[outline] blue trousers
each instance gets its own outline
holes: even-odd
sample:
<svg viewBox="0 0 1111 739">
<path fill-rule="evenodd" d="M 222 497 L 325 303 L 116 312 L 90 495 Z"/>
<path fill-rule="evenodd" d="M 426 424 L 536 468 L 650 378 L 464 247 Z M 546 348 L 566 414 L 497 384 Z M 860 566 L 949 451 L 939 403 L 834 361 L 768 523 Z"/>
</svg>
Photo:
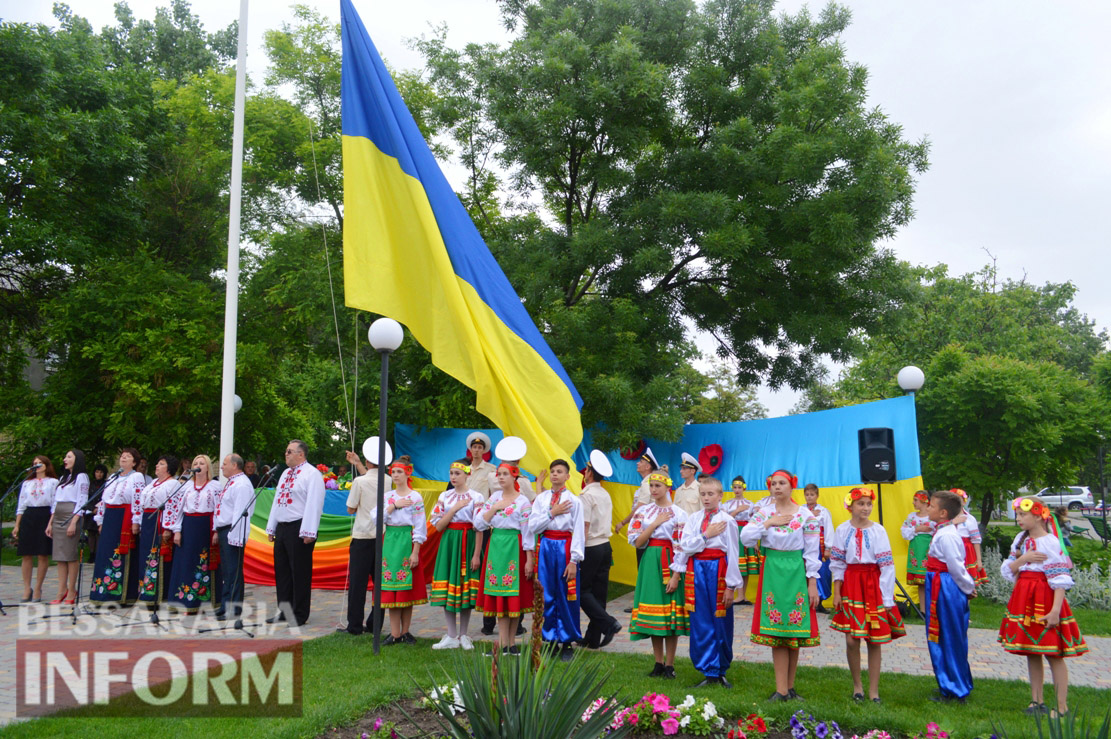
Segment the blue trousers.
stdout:
<svg viewBox="0 0 1111 739">
<path fill-rule="evenodd" d="M 832 577 L 829 559 L 823 559 L 817 580 L 817 587 L 820 600 L 824 601 L 832 595 Z"/>
<path fill-rule="evenodd" d="M 689 646 L 691 659 L 696 669 L 707 677 L 721 677 L 725 675 L 733 659 L 733 644 L 734 616 L 732 606 L 727 609 L 724 617 L 716 617 L 718 572 L 718 562 L 713 560 L 700 560 L 690 559 L 688 563 L 687 577 L 694 576 L 695 610 L 689 614 L 690 625 Z"/>
<path fill-rule="evenodd" d="M 927 572 L 926 577 L 926 593 L 932 593 L 936 579 L 939 593 L 935 605 L 929 597 L 925 600 L 926 610 L 927 634 L 935 607 L 939 633 L 937 640 L 928 639 L 928 648 L 935 675 L 941 694 L 946 697 L 966 698 L 973 690 L 973 681 L 968 660 L 968 649 L 969 609 L 968 598 L 959 588 L 947 572 Z"/>
<path fill-rule="evenodd" d="M 580 604 L 578 598 L 570 602 L 567 597 L 567 583 L 562 576 L 568 563 L 564 543 L 560 540 L 547 539 L 541 535 L 537 540 L 538 563 L 537 575 L 542 585 L 544 594 L 544 623 L 542 631 L 542 637 L 544 641 L 567 644 L 582 640 L 580 625 Z M 576 592 L 578 589 L 578 577 L 576 573 Z"/>
</svg>

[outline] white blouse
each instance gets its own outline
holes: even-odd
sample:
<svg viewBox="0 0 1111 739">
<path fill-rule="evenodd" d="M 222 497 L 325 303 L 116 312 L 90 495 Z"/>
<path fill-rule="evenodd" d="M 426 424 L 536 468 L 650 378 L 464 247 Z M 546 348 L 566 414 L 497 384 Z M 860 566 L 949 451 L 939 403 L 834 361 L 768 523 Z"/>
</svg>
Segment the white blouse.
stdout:
<svg viewBox="0 0 1111 739">
<path fill-rule="evenodd" d="M 851 521 L 846 521 L 836 528 L 830 544 L 830 568 L 833 581 L 843 581 L 848 564 L 877 564 L 879 568 L 879 585 L 884 608 L 890 608 L 895 605 L 894 595 L 896 572 L 889 539 L 884 528 L 874 523 L 864 528 L 856 528 Z"/>
<path fill-rule="evenodd" d="M 397 506 L 397 501 L 403 501 L 408 500 L 409 504 L 403 507 L 395 507 L 392 513 L 387 514 L 384 522 L 384 526 L 412 526 L 412 542 L 421 543 L 425 541 L 427 537 L 423 498 L 419 492 L 410 489 L 406 494 L 402 495 L 396 490 L 386 491 L 384 499 L 384 503 L 387 508 L 392 504 Z"/>
<path fill-rule="evenodd" d="M 1028 551 L 1038 551 L 1047 555 L 1047 559 L 1041 562 L 1031 562 L 1020 565 L 1018 572 L 1039 572 L 1044 573 L 1051 588 L 1057 590 L 1069 590 L 1075 583 L 1070 573 L 1073 564 L 1062 550 L 1059 539 L 1050 533 L 1036 538 L 1020 532 L 1011 545 L 1009 558 L 1002 563 L 1000 571 L 1004 578 L 1013 583 L 1017 580 L 1017 574 L 1011 571 L 1010 563 Z"/>
<path fill-rule="evenodd" d="M 538 494 L 533 502 L 529 523 L 529 529 L 531 537 L 538 537 L 546 530 L 571 532 L 571 561 L 582 562 L 585 545 L 583 507 L 582 501 L 569 490 L 563 489 L 561 493 L 560 502 L 568 501 L 572 505 L 568 512 L 551 517 L 553 491 L 543 491 Z"/>
<path fill-rule="evenodd" d="M 708 526 L 719 522 L 726 523 L 724 531 L 718 535 L 707 538 L 702 531 L 702 523 L 706 516 L 705 508 L 689 516 L 683 529 L 680 541 L 680 547 L 685 556 L 684 569 L 691 556 L 706 549 L 719 549 L 726 553 L 726 587 L 739 588 L 743 582 L 738 565 L 739 551 L 739 541 L 738 528 L 731 515 L 720 508 L 711 516 Z"/>
<path fill-rule="evenodd" d="M 966 520 L 957 526 L 959 532 L 961 537 L 966 539 L 970 539 L 973 544 L 981 543 L 982 539 L 978 524 L 975 518 L 966 510 L 962 511 L 967 516 Z"/>
<path fill-rule="evenodd" d="M 521 491 L 512 504 L 494 514 L 490 522 L 486 522 L 484 514 L 492 508 L 503 496 L 502 490 L 493 493 L 475 516 L 474 525 L 477 530 L 498 529 L 513 529 L 519 531 L 521 535 L 521 547 L 526 551 L 533 551 L 535 547 L 535 537 L 529 535 L 529 519 L 533 505 Z"/>
<path fill-rule="evenodd" d="M 936 524 L 925 515 L 917 512 L 912 512 L 906 518 L 900 529 L 901 534 L 904 539 L 908 541 L 912 540 L 919 534 L 926 534 L 931 536 L 936 532 L 937 528 Z M 930 528 L 928 532 L 916 532 L 915 527 L 919 525 L 928 525 Z"/>
<path fill-rule="evenodd" d="M 174 477 L 168 477 L 164 481 L 154 480 L 141 491 L 139 496 L 140 502 L 138 515 L 133 515 L 133 524 L 141 524 L 143 509 L 156 509 L 166 502 L 167 498 L 177 490 L 179 483 Z M 175 499 L 180 500 L 182 492 L 178 491 Z"/>
<path fill-rule="evenodd" d="M 57 479 L 48 477 L 24 480 L 21 486 L 17 507 L 16 515 L 22 515 L 28 507 L 50 507 L 53 511 L 55 489 L 58 483 Z"/>
<path fill-rule="evenodd" d="M 681 509 L 673 505 L 666 507 L 657 506 L 653 501 L 638 509 L 629 525 L 628 540 L 631 546 L 636 547 L 636 540 L 645 528 L 649 528 L 662 511 L 670 511 L 673 516 L 657 527 L 650 535 L 650 539 L 668 539 L 672 541 L 673 551 L 673 560 L 671 564 L 671 569 L 676 572 L 684 572 L 687 556 L 680 545 L 684 529 L 688 519 L 687 514 Z"/>
<path fill-rule="evenodd" d="M 169 528 L 176 532 L 180 532 L 182 528 L 182 522 L 185 515 L 193 513 L 211 513 L 215 511 L 216 498 L 220 491 L 220 483 L 215 480 L 210 480 L 200 487 L 198 487 L 195 479 L 184 486 L 184 490 L 181 494 L 182 502 L 180 514 L 176 515 Z"/>
<path fill-rule="evenodd" d="M 464 494 L 452 489 L 441 493 L 430 515 L 429 523 L 435 526 L 454 505 L 464 498 L 469 501 L 453 515 L 449 523 L 469 523 L 473 524 L 476 510 L 480 509 L 484 502 L 484 497 L 480 492 L 468 489 Z"/>
<path fill-rule="evenodd" d="M 87 503 L 90 482 L 86 473 L 80 473 L 65 483 L 60 483 L 55 491 L 54 502 L 51 506 L 51 513 L 54 513 L 57 503 L 62 502 L 70 502 L 74 504 L 74 513 L 78 516 L 83 515 L 81 508 Z"/>
<path fill-rule="evenodd" d="M 975 583 L 965 566 L 965 552 L 960 533 L 955 524 L 947 523 L 938 526 L 929 546 L 928 556 L 940 560 L 946 564 L 949 574 L 962 592 L 967 595 L 971 595 L 975 590 Z"/>
<path fill-rule="evenodd" d="M 728 513 L 737 522 L 747 522 L 751 516 L 757 509 L 756 504 L 742 497 L 735 497 L 722 503 L 721 508 Z M 737 510 L 743 504 L 748 506 L 743 510 Z"/>
<path fill-rule="evenodd" d="M 820 530 L 820 520 L 804 505 L 799 505 L 797 511 L 787 524 L 767 528 L 764 523 L 777 512 L 774 503 L 759 508 L 751 516 L 749 522 L 740 532 L 741 543 L 748 548 L 761 546 L 781 551 L 802 551 L 807 578 L 817 578 L 821 565 L 819 548 Z"/>
<path fill-rule="evenodd" d="M 131 520 L 134 520 L 136 515 L 141 515 L 141 509 L 139 505 L 139 496 L 145 485 L 143 475 L 135 470 L 127 475 L 121 475 L 105 486 L 103 494 L 100 499 L 94 519 L 97 524 L 103 524 L 105 505 L 131 505 Z"/>
</svg>

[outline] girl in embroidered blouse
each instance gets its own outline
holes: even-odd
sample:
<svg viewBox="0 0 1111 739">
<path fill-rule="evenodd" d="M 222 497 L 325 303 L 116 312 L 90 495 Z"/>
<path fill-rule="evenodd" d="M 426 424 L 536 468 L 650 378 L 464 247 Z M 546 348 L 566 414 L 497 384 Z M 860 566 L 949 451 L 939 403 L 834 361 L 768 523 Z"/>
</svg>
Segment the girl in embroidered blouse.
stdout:
<svg viewBox="0 0 1111 739">
<path fill-rule="evenodd" d="M 38 570 L 33 595 L 35 601 L 41 601 L 43 584 L 49 564 L 52 546 L 47 532 L 57 481 L 53 466 L 49 458 L 38 454 L 34 459 L 35 468 L 30 471 L 21 486 L 12 537 L 17 540 L 17 552 L 22 558 L 21 564 L 24 587 L 24 602 L 30 602 L 32 598 L 31 577 L 34 559 L 37 558 Z"/>
<path fill-rule="evenodd" d="M 739 531 L 745 526 L 755 509 L 755 505 L 744 497 L 748 486 L 743 476 L 739 475 L 732 479 L 732 498 L 722 503 L 722 509 L 731 515 L 737 523 Z M 758 549 L 740 546 L 738 566 L 742 576 L 742 586 L 739 592 L 741 598 L 736 605 L 753 605 L 747 598 L 747 590 L 750 575 L 759 576 L 759 554 Z"/>
<path fill-rule="evenodd" d="M 391 635 L 384 640 L 383 644 L 416 643 L 410 632 L 413 605 L 426 604 L 427 598 L 423 570 L 419 565 L 421 546 L 427 535 L 423 498 L 420 493 L 410 487 L 410 478 L 414 469 L 409 455 L 401 455 L 388 468 L 395 488 L 385 493 L 386 510 L 382 568 L 382 607 L 389 610 Z"/>
<path fill-rule="evenodd" d="M 1075 584 L 1070 574 L 1072 563 L 1054 532 L 1057 526 L 1051 512 L 1040 500 L 1019 497 L 1012 504 L 1020 531 L 1012 544 L 1009 557 L 1001 566 L 1000 575 L 1015 584 L 999 631 L 999 640 L 1007 652 L 1026 656 L 1031 687 L 1031 701 L 1026 710 L 1027 715 L 1047 712 L 1043 697 L 1044 675 L 1043 655 L 1049 664 L 1056 692 L 1056 715 L 1067 715 L 1068 672 L 1064 658 L 1079 656 L 1089 651 L 1069 607 L 1065 592 Z"/>
<path fill-rule="evenodd" d="M 656 665 L 647 676 L 675 679 L 674 662 L 679 635 L 689 635 L 689 620 L 685 608 L 682 586 L 687 556 L 678 545 L 688 518 L 685 512 L 672 504 L 670 495 L 671 479 L 663 472 L 652 472 L 647 476 L 651 501 L 637 509 L 629 525 L 628 541 L 631 545 L 644 552 L 639 568 L 630 624 L 630 640 L 651 638 Z"/>
<path fill-rule="evenodd" d="M 879 682 L 881 670 L 881 645 L 905 635 L 905 627 L 894 600 L 895 576 L 894 560 L 886 530 L 870 520 L 876 494 L 868 488 L 853 488 L 844 500 L 845 508 L 851 513 L 851 519 L 837 527 L 829 541 L 833 584 L 833 616 L 830 627 L 845 634 L 847 659 L 854 685 L 853 700 L 859 702 L 864 700 L 862 681 L 860 641 L 867 641 L 869 680 L 869 698 L 879 704 Z"/>
<path fill-rule="evenodd" d="M 466 650 L 473 649 L 473 644 L 467 633 L 472 610 L 475 606 L 479 585 L 483 533 L 474 531 L 473 522 L 476 513 L 485 502 L 481 493 L 468 489 L 468 480 L 472 472 L 471 466 L 464 459 L 452 463 L 448 474 L 452 487 L 441 494 L 428 520 L 442 535 L 436 558 L 431 587 L 431 605 L 444 608 L 447 633 L 432 649 L 462 648 Z"/>
<path fill-rule="evenodd" d="M 482 567 L 478 603 L 478 607 L 483 613 L 497 617 L 498 641 L 503 654 L 518 655 L 519 649 L 515 643 L 517 627 L 523 614 L 533 611 L 533 576 L 535 539 L 528 534 L 531 503 L 520 490 L 519 467 L 504 462 L 497 468 L 496 479 L 501 489 L 491 495 L 474 521 L 475 528 L 481 531 L 490 529 L 490 541 Z"/>
<path fill-rule="evenodd" d="M 800 647 L 818 646 L 820 642 L 814 610 L 818 602 L 817 578 L 821 564 L 819 555 L 820 521 L 809 509 L 794 502 L 791 497 L 798 479 L 786 470 L 778 470 L 767 478 L 771 502 L 755 511 L 741 533 L 741 541 L 746 546 L 762 546 L 764 553 L 750 639 L 754 642 L 771 647 L 777 691 L 770 696 L 770 701 L 786 701 L 799 698 L 794 686 Z"/>
</svg>

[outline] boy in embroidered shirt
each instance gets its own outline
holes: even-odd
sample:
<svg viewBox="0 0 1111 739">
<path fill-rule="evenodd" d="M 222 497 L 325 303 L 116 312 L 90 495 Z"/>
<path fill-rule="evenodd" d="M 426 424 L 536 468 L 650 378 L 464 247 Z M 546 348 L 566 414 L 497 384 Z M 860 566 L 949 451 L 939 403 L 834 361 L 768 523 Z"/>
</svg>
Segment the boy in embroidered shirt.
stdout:
<svg viewBox="0 0 1111 739">
<path fill-rule="evenodd" d="M 962 500 L 952 491 L 934 491 L 926 510 L 928 517 L 938 525 L 928 552 L 926 588 L 928 594 L 925 615 L 927 622 L 928 648 L 940 691 L 929 699 L 941 702 L 955 700 L 963 703 L 974 687 L 968 660 L 969 599 L 975 592 L 975 583 L 965 566 L 965 549 L 958 531 L 951 520 L 962 511 Z"/>
<path fill-rule="evenodd" d="M 720 480 L 707 476 L 699 484 L 699 497 L 703 509 L 690 516 L 680 541 L 680 548 L 688 556 L 685 583 L 685 605 L 690 621 L 690 655 L 695 667 L 704 675 L 704 679 L 697 687 L 719 684 L 727 688 L 732 687 L 725 675 L 733 659 L 733 606 L 735 591 L 742 583 L 738 562 L 739 542 L 738 529 L 731 516 L 721 509 L 723 490 Z"/>
<path fill-rule="evenodd" d="M 817 583 L 820 602 L 816 605 L 815 610 L 820 613 L 828 612 L 822 603 L 832 595 L 832 585 L 830 563 L 830 550 L 834 529 L 831 515 L 828 509 L 818 503 L 819 489 L 815 483 L 808 483 L 804 488 L 804 497 L 807 507 L 818 519 L 820 523 L 819 551 L 822 562 Z"/>
<path fill-rule="evenodd" d="M 584 526 L 582 501 L 565 487 L 570 471 L 569 462 L 558 458 L 550 464 L 551 491 L 540 491 L 534 500 L 529 525 L 530 534 L 535 537 L 538 561 L 537 578 L 543 586 L 544 610 L 543 640 L 555 647 L 561 646 L 560 660 L 568 661 L 572 658 L 572 643 L 582 641 L 578 592 L 578 567 L 584 556 Z"/>
</svg>

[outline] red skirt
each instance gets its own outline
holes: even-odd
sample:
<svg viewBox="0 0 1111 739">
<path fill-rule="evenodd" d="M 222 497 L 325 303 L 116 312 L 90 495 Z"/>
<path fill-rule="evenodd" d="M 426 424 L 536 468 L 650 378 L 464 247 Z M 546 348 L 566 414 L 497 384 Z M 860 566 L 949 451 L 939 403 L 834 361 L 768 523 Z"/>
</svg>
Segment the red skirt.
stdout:
<svg viewBox="0 0 1111 739">
<path fill-rule="evenodd" d="M 998 640 L 1006 651 L 1014 654 L 1031 655 L 1042 655 L 1061 658 L 1079 656 L 1089 651 L 1070 609 L 1067 598 L 1062 603 L 1059 626 L 1047 628 L 1042 620 L 1052 608 L 1053 592 L 1043 572 L 1020 572 L 1007 607 L 1007 611 L 1000 628 Z"/>
<path fill-rule="evenodd" d="M 847 564 L 841 588 L 841 607 L 831 618 L 831 628 L 843 632 L 852 637 L 878 644 L 887 643 L 906 634 L 904 623 L 897 607 L 884 608 L 880 583 L 880 570 L 876 563 L 864 564 Z"/>
<path fill-rule="evenodd" d="M 989 580 L 986 572 L 983 567 L 976 564 L 977 560 L 975 547 L 970 538 L 962 538 L 965 549 L 965 563 L 967 571 L 977 585 L 983 584 Z"/>
</svg>

